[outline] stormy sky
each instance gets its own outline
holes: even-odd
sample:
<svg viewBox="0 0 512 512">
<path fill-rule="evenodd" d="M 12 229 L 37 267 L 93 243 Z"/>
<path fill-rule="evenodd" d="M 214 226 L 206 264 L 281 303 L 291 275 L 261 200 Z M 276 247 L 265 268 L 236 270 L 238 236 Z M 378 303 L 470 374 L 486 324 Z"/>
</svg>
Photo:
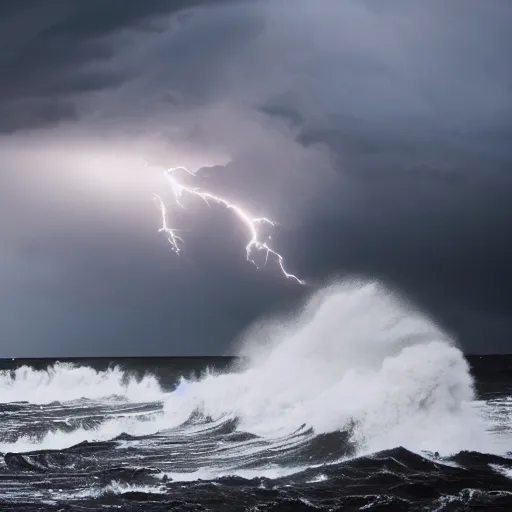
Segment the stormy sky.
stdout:
<svg viewBox="0 0 512 512">
<path fill-rule="evenodd" d="M 358 275 L 381 279 L 411 298 L 459 341 L 467 353 L 511 352 L 512 335 L 512 5 L 509 0 L 398 1 L 344 0 L 133 1 L 119 0 L 0 0 L 0 356 L 225 355 L 239 332 L 260 316 L 287 309 L 331 277 Z M 286 258 L 287 267 L 310 284 L 306 288 L 284 278 L 272 262 L 260 270 L 245 261 L 246 234 L 231 213 L 192 200 L 185 211 L 172 210 L 169 220 L 185 241 L 182 254 L 176 257 L 161 232 L 159 213 L 151 197 L 154 192 L 173 202 L 162 174 L 166 168 L 187 165 L 205 188 L 238 200 L 253 213 L 277 220 L 272 243 Z"/>
</svg>

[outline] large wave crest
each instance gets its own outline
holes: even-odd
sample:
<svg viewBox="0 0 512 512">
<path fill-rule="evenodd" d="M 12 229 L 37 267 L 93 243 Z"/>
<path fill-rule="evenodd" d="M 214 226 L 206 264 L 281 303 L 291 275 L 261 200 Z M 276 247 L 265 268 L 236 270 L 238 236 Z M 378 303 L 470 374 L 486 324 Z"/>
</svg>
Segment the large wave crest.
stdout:
<svg viewBox="0 0 512 512">
<path fill-rule="evenodd" d="M 196 382 L 182 381 L 177 390 L 166 399 L 165 410 L 170 425 L 181 423 L 197 411 L 213 418 L 238 417 L 240 429 L 265 437 L 285 436 L 305 424 L 319 434 L 350 429 L 360 451 L 372 451 L 401 445 L 413 450 L 436 450 L 442 453 L 452 453 L 466 448 L 486 450 L 487 440 L 484 427 L 472 405 L 474 397 L 473 383 L 465 357 L 451 339 L 429 319 L 379 283 L 336 283 L 314 295 L 295 316 L 258 323 L 246 336 L 240 353 L 248 357 L 248 365 L 242 372 L 220 375 L 209 375 Z"/>
</svg>

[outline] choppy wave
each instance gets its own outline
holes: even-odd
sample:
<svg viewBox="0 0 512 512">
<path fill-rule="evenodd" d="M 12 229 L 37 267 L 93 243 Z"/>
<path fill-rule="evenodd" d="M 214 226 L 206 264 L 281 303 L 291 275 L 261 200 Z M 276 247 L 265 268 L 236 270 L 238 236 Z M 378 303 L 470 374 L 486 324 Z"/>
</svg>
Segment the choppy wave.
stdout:
<svg viewBox="0 0 512 512">
<path fill-rule="evenodd" d="M 16 434 L 16 429 L 12 427 L 10 436 L 6 434 L 4 428 L 0 428 L 2 439 L 0 443 L 0 452 L 26 452 L 34 450 L 54 450 L 63 449 L 85 441 L 93 442 L 111 440 L 124 433 L 136 436 L 141 436 L 153 434 L 164 428 L 161 415 L 157 413 L 149 413 L 144 415 L 130 416 L 123 416 L 116 418 L 111 415 L 106 415 L 97 419 L 90 427 L 84 426 L 72 426 L 68 428 L 57 420 L 41 425 L 39 421 L 34 421 L 30 426 L 27 433 Z"/>
<path fill-rule="evenodd" d="M 428 498 L 439 507 L 508 503 L 512 494 L 510 404 L 506 394 L 477 401 L 468 365 L 457 345 L 427 317 L 377 283 L 345 283 L 332 286 L 311 297 L 295 315 L 261 322 L 249 331 L 239 352 L 247 358 L 246 364 L 227 373 L 208 372 L 196 380 L 181 378 L 173 391 L 164 391 L 152 375 L 139 379 L 117 367 L 102 371 L 59 362 L 43 372 L 26 367 L 0 373 L 0 451 L 4 455 L 0 468 L 0 492 L 18 503 L 78 501 L 89 503 L 92 510 L 115 503 L 127 510 L 138 510 L 139 503 L 162 501 L 179 496 L 184 507 L 199 496 L 207 499 L 218 490 L 252 506 L 279 490 L 280 500 L 291 509 L 331 510 L 346 498 L 351 507 L 355 499 L 360 507 L 403 506 Z M 30 474 L 39 491 L 16 481 L 17 474 Z M 468 469 L 476 476 L 468 481 Z M 321 488 L 321 500 L 314 495 Z M 308 499 L 298 496 L 299 489 Z"/>
<path fill-rule="evenodd" d="M 147 504 L 173 509 L 194 508 L 228 499 L 246 510 L 330 510 L 338 508 L 407 510 L 419 503 L 437 510 L 483 506 L 508 506 L 512 497 L 510 403 L 506 393 L 477 402 L 468 364 L 454 342 L 431 320 L 377 283 L 349 283 L 334 285 L 311 297 L 296 315 L 261 322 L 249 331 L 239 352 L 248 358 L 244 367 L 225 373 L 210 372 L 194 380 L 181 377 L 173 391 L 164 391 L 153 375 L 138 379 L 116 367 L 105 371 L 59 363 L 42 372 L 24 366 L 14 372 L 0 371 L 0 453 L 0 509 L 36 510 L 41 503 L 58 506 L 79 502 L 82 510 L 101 510 L 116 506 L 125 510 L 139 510 Z"/>
<path fill-rule="evenodd" d="M 239 430 L 270 440 L 283 438 L 305 425 L 316 435 L 339 431 L 348 432 L 359 454 L 402 446 L 414 451 L 431 450 L 449 454 L 465 449 L 495 451 L 474 401 L 473 382 L 465 359 L 452 340 L 429 319 L 378 283 L 343 283 L 331 286 L 312 296 L 296 315 L 260 322 L 246 337 L 241 352 L 250 360 L 243 371 L 223 374 L 210 373 L 195 381 L 181 379 L 174 392 L 164 393 L 155 377 L 149 376 L 139 379 L 126 374 L 118 367 L 98 372 L 90 368 L 58 363 L 44 372 L 22 367 L 14 372 L 0 371 L 0 386 L 3 403 L 26 401 L 37 404 L 76 401 L 84 398 L 101 402 L 113 397 L 121 397 L 134 403 L 163 402 L 163 414 L 157 408 L 139 413 L 113 407 L 111 400 L 106 410 L 96 408 L 92 418 L 78 422 L 80 406 L 76 403 L 71 428 L 70 419 L 59 414 L 38 429 L 37 435 L 21 432 L 17 439 L 5 439 L 0 449 L 24 451 L 37 448 L 58 449 L 83 441 L 107 440 L 124 432 L 133 435 L 145 435 L 183 426 L 192 434 L 201 427 L 204 417 L 215 421 L 236 420 Z"/>
<path fill-rule="evenodd" d="M 162 398 L 163 392 L 155 376 L 145 376 L 140 380 L 128 375 L 119 367 L 110 368 L 105 371 L 97 371 L 92 368 L 66 363 L 57 363 L 46 370 L 38 370 L 25 366 L 12 371 L 0 371 L 0 403 L 6 403 L 26 401 L 35 404 L 44 404 L 56 401 L 62 402 L 83 399 L 102 399 L 110 397 L 123 397 L 129 400 L 140 402 L 158 400 Z"/>
<path fill-rule="evenodd" d="M 401 447 L 327 464 L 305 465 L 301 468 L 267 467 L 259 470 L 241 469 L 218 471 L 196 468 L 187 472 L 187 460 L 193 464 L 193 449 L 180 461 L 168 461 L 175 469 L 169 472 L 159 467 L 164 446 L 157 451 L 145 452 L 144 461 L 151 465 L 140 466 L 128 448 L 116 448 L 114 442 L 79 445 L 62 451 L 4 455 L 9 472 L 3 474 L 0 483 L 4 496 L 0 501 L 4 506 L 7 492 L 10 504 L 17 503 L 22 510 L 40 510 L 26 507 L 27 503 L 62 505 L 80 501 L 80 511 L 111 510 L 112 505 L 123 510 L 160 509 L 200 509 L 206 503 L 210 504 L 230 502 L 245 510 L 329 510 L 335 509 L 378 510 L 384 508 L 392 510 L 463 510 L 476 508 L 509 509 L 512 495 L 512 481 L 509 476 L 512 465 L 512 459 L 472 452 L 462 452 L 447 459 L 423 457 Z M 24 477 L 18 485 L 17 493 L 13 495 L 13 476 L 24 472 Z M 23 486 L 29 476 L 30 485 Z"/>
<path fill-rule="evenodd" d="M 68 363 L 57 363 L 45 370 L 35 370 L 25 365 L 14 371 L 0 371 L 0 409 L 2 416 L 0 427 L 0 451 L 5 453 L 11 451 L 22 452 L 40 449 L 62 449 L 84 441 L 103 441 L 111 439 L 125 432 L 134 435 L 145 435 L 157 432 L 166 427 L 161 421 L 161 404 L 166 394 L 154 376 L 147 375 L 140 379 L 128 374 L 118 367 L 110 368 L 104 371 L 97 371 L 92 368 Z"/>
</svg>

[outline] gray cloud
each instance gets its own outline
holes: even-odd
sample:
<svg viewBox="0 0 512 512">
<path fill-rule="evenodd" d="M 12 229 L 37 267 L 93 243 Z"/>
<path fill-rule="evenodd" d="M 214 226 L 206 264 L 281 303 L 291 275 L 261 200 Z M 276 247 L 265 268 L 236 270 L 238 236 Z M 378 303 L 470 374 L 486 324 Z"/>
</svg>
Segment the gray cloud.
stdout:
<svg viewBox="0 0 512 512">
<path fill-rule="evenodd" d="M 10 274 L 5 279 L 3 332 L 21 341 L 27 354 L 34 350 L 32 339 L 41 339 L 38 350 L 85 354 L 91 352 L 214 353 L 225 350 L 236 333 L 252 319 L 305 293 L 278 278 L 272 267 L 259 273 L 243 261 L 244 239 L 230 215 L 191 202 L 192 215 L 178 216 L 186 241 L 184 258 L 175 258 L 155 232 L 158 216 L 150 202 L 151 190 L 159 186 L 152 173 L 177 164 L 200 168 L 200 183 L 240 200 L 256 214 L 269 214 L 280 221 L 274 241 L 289 257 L 292 268 L 314 282 L 334 273 L 359 273 L 380 277 L 401 288 L 461 338 L 467 350 L 506 350 L 512 307 L 508 292 L 512 284 L 509 204 L 512 120 L 511 8 L 507 1 L 404 2 L 282 0 L 273 2 L 170 3 L 78 2 L 1 2 L 1 54 L 0 132 L 17 134 L 0 140 L 4 156 L 2 216 L 18 211 L 20 230 L 4 219 L 0 231 L 9 248 L 1 257 Z M 492 332 L 492 340 L 480 341 L 484 332 Z M 141 160 L 155 166 L 148 172 Z M 26 310 L 34 320 L 27 327 Z"/>
<path fill-rule="evenodd" d="M 170 13 L 193 8 L 199 1 L 154 0 L 149 3 L 135 2 L 127 3 L 121 0 L 114 0 L 107 3 L 97 0 L 86 2 L 55 0 L 43 3 L 30 0 L 21 0 L 14 5 L 8 0 L 0 3 L 0 43 L 3 49 L 0 61 L 0 69 L 3 79 L 0 83 L 0 131 L 8 133 L 20 129 L 53 125 L 60 120 L 68 120 L 75 117 L 72 113 L 75 102 L 85 93 L 117 88 L 131 78 L 113 64 L 116 49 L 112 42 L 114 37 L 123 37 L 128 42 L 135 32 L 155 33 L 166 28 L 166 23 L 159 19 L 168 20 Z M 213 5 L 221 2 L 209 2 Z"/>
</svg>

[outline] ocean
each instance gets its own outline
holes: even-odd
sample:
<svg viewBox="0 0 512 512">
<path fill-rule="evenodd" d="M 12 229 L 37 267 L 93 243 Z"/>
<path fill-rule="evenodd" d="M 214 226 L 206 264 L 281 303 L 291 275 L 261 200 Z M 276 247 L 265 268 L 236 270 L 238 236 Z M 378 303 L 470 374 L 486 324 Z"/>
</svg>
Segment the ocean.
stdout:
<svg viewBox="0 0 512 512">
<path fill-rule="evenodd" d="M 163 511 L 309 511 L 512 510 L 512 355 L 466 356 L 450 338 L 422 314 L 411 312 L 373 288 L 332 293 L 314 299 L 293 318 L 262 322 L 245 335 L 249 342 L 240 346 L 240 357 L 180 358 L 0 359 L 0 510 L 47 511 Z"/>
<path fill-rule="evenodd" d="M 0 451 L 0 510 L 261 510 L 469 510 L 484 506 L 497 510 L 512 510 L 512 421 L 512 356 L 467 356 L 476 385 L 476 398 L 472 406 L 478 410 L 496 447 L 492 452 L 467 449 L 450 453 L 434 453 L 441 448 L 433 444 L 428 449 L 405 448 L 399 444 L 361 455 L 351 433 L 358 425 L 317 434 L 308 424 L 298 424 L 294 430 L 276 435 L 254 434 L 244 429 L 236 415 L 198 409 L 170 411 L 167 402 L 175 393 L 179 405 L 197 399 L 195 385 L 231 371 L 241 371 L 235 358 L 159 358 L 36 360 L 1 360 Z M 268 422 L 279 420 L 271 415 Z"/>
</svg>

